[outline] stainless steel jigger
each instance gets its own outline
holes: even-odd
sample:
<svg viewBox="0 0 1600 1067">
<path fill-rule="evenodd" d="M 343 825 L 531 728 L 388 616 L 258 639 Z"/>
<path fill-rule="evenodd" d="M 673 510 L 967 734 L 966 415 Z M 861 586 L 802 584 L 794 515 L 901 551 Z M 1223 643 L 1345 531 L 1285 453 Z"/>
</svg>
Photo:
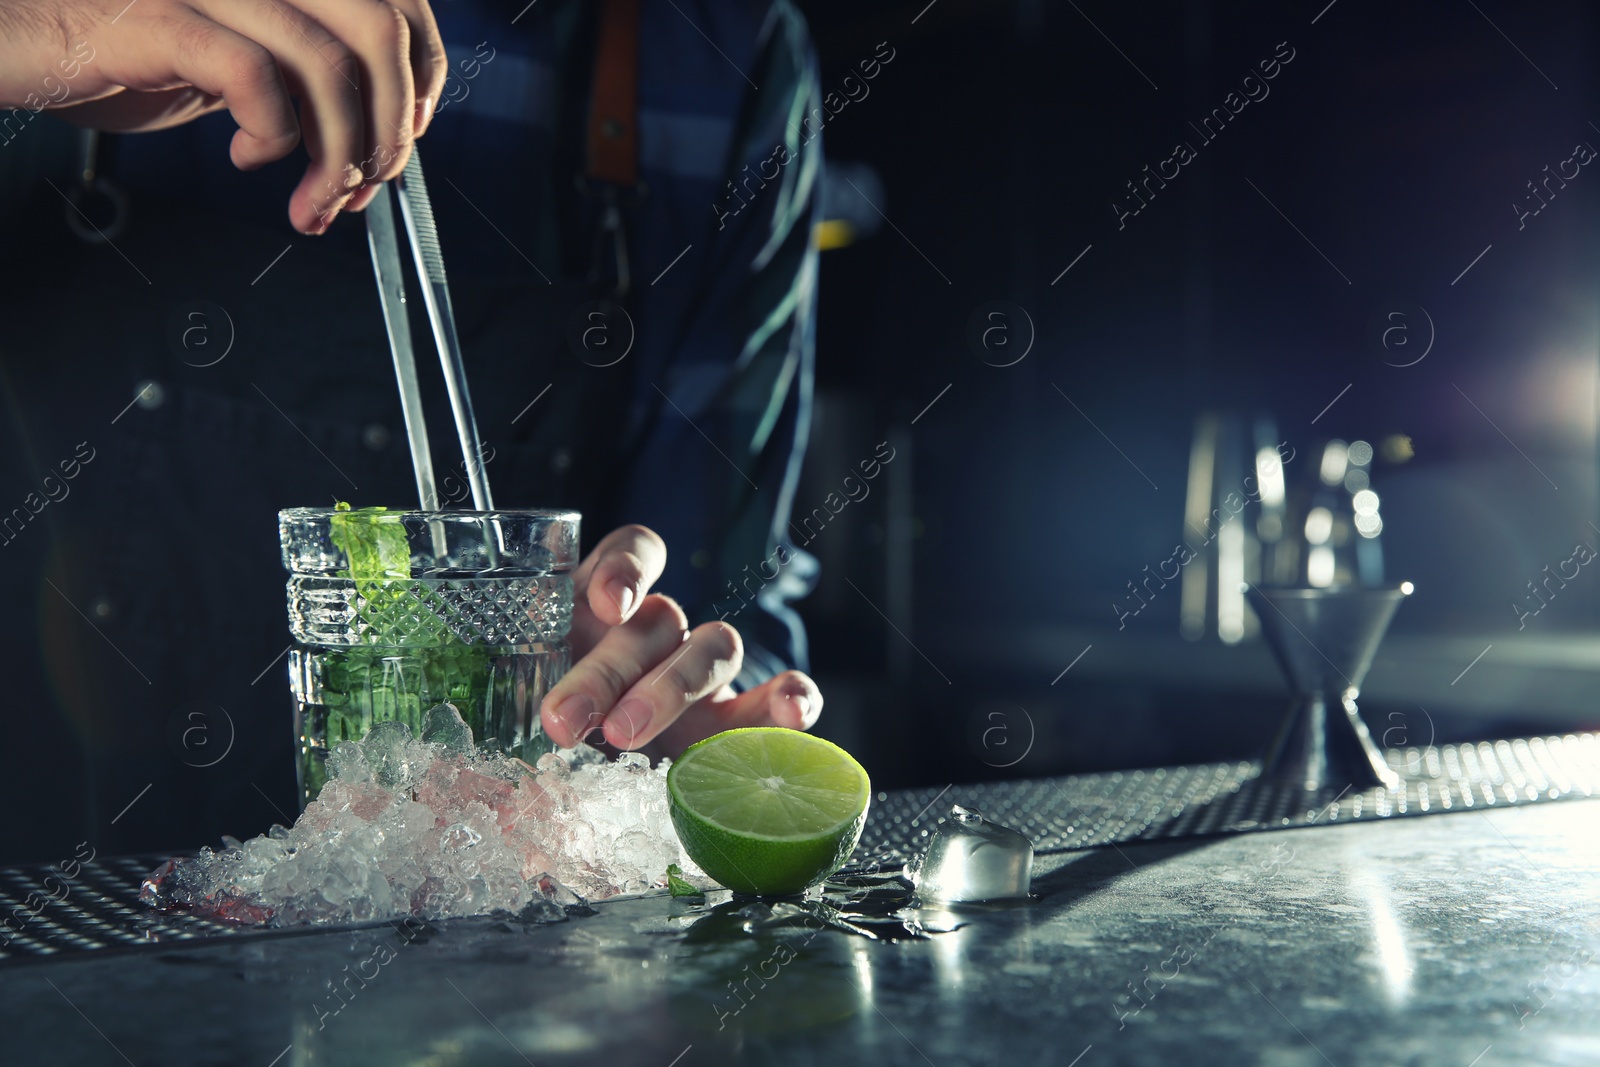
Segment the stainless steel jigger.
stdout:
<svg viewBox="0 0 1600 1067">
<path fill-rule="evenodd" d="M 1376 588 L 1245 588 L 1271 650 L 1296 695 L 1290 711 L 1263 759 L 1261 777 L 1294 783 L 1311 792 L 1348 788 L 1357 792 L 1374 786 L 1397 787 L 1400 779 L 1387 765 L 1359 714 L 1355 700 L 1384 635 L 1400 603 L 1414 590 L 1411 582 L 1392 587 Z"/>
</svg>

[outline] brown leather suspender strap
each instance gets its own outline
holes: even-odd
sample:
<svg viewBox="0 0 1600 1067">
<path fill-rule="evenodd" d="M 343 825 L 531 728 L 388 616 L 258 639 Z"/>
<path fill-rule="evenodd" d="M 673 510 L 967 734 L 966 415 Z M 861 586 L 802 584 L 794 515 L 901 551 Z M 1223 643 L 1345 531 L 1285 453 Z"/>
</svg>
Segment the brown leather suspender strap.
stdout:
<svg viewBox="0 0 1600 1067">
<path fill-rule="evenodd" d="M 587 179 L 630 189 L 638 184 L 637 88 L 640 0 L 602 0 L 587 138 Z"/>
</svg>

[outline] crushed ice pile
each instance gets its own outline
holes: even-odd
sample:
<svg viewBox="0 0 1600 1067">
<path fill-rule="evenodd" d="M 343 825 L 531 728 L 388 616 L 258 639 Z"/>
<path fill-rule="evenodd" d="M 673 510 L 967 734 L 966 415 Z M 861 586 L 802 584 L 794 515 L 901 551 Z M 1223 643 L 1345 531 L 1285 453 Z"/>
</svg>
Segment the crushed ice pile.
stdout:
<svg viewBox="0 0 1600 1067">
<path fill-rule="evenodd" d="M 144 881 L 140 899 L 160 909 L 186 908 L 235 922 L 278 926 L 377 920 L 410 914 L 431 919 L 510 911 L 531 919 L 564 917 L 563 906 L 664 885 L 668 865 L 675 863 L 698 880 L 704 878 L 683 851 L 670 820 L 664 762 L 653 771 L 643 754 L 624 754 L 615 761 L 574 762 L 570 756 L 544 755 L 535 768 L 520 760 L 474 748 L 470 730 L 450 704 L 428 711 L 420 741 L 403 722 L 381 722 L 360 742 L 343 742 L 329 755 L 329 781 L 291 829 L 275 824 L 268 834 L 243 842 L 225 837 L 223 849 L 165 863 Z"/>
</svg>

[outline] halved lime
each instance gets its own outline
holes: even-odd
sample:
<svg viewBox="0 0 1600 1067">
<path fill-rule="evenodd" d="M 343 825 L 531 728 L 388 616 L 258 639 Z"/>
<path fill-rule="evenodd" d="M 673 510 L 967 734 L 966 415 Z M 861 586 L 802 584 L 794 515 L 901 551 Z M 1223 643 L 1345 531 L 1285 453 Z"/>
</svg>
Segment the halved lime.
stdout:
<svg viewBox="0 0 1600 1067">
<path fill-rule="evenodd" d="M 671 818 L 687 853 L 708 875 L 731 890 L 755 894 L 798 893 L 842 867 L 859 839 L 871 795 L 870 777 L 854 758 L 830 741 L 792 730 L 762 727 L 723 732 L 690 747 L 668 771 Z"/>
</svg>

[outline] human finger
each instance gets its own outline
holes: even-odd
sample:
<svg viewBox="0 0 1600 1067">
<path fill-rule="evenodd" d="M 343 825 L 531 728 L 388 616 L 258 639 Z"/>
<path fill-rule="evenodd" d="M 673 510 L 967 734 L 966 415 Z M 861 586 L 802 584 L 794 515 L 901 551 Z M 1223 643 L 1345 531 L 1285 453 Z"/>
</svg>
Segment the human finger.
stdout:
<svg viewBox="0 0 1600 1067">
<path fill-rule="evenodd" d="M 547 734 L 560 746 L 569 748 L 602 723 L 621 697 L 661 662 L 671 657 L 684 642 L 688 623 L 680 607 L 668 598 L 655 594 L 646 598 L 629 622 L 610 628 L 588 654 L 583 656 L 551 690 L 541 703 L 541 718 Z"/>
<path fill-rule="evenodd" d="M 635 524 L 619 528 L 602 539 L 574 574 L 575 595 L 587 604 L 596 620 L 604 626 L 614 626 L 629 618 L 664 570 L 667 554 L 665 543 L 658 534 L 646 527 Z"/>
<path fill-rule="evenodd" d="M 410 153 L 414 127 L 415 103 L 411 54 L 411 25 L 406 15 L 396 6 L 381 0 L 368 0 L 358 3 L 325 3 L 317 5 L 314 15 L 326 29 L 353 51 L 358 68 L 366 138 L 360 165 L 365 182 L 385 181 L 399 175 Z"/>
<path fill-rule="evenodd" d="M 653 751 L 675 756 L 692 744 L 725 730 L 759 726 L 775 726 L 808 731 L 819 718 L 823 704 L 822 694 L 814 681 L 802 672 L 792 670 L 781 673 L 761 685 L 741 693 L 725 690 L 702 699 L 687 709 L 665 730 L 655 738 Z"/>
<path fill-rule="evenodd" d="M 113 107 L 116 97 L 162 93 L 188 84 L 213 97 L 222 97 L 240 128 L 232 138 L 231 157 L 235 165 L 247 171 L 288 155 L 301 140 L 301 131 L 286 80 L 272 52 L 256 40 L 191 9 L 181 14 L 146 16 L 135 9 L 128 14 L 133 23 L 96 57 L 105 78 L 129 90 L 111 97 L 86 103 L 80 113 L 70 107 L 62 109 L 63 116 L 78 121 L 91 119 L 92 109 Z"/>
<path fill-rule="evenodd" d="M 410 25 L 410 60 L 412 68 L 415 100 L 413 119 L 413 136 L 420 136 L 428 127 L 441 96 L 448 73 L 448 62 L 444 45 L 428 0 L 390 0 L 394 7 L 403 12 Z"/>
<path fill-rule="evenodd" d="M 300 120 L 306 148 L 312 162 L 290 199 L 290 221 L 302 232 L 319 233 L 326 229 L 340 208 L 363 182 L 361 169 L 366 141 L 366 119 L 360 86 L 361 64 L 354 49 L 309 14 L 280 0 L 241 5 L 219 0 L 195 0 L 201 13 L 265 46 L 277 60 L 291 91 L 301 98 Z"/>
<path fill-rule="evenodd" d="M 722 621 L 702 624 L 690 633 L 682 648 L 634 684 L 606 716 L 603 726 L 606 741 L 620 749 L 636 749 L 648 744 L 695 703 L 733 681 L 742 665 L 743 643 L 736 629 Z"/>
</svg>

